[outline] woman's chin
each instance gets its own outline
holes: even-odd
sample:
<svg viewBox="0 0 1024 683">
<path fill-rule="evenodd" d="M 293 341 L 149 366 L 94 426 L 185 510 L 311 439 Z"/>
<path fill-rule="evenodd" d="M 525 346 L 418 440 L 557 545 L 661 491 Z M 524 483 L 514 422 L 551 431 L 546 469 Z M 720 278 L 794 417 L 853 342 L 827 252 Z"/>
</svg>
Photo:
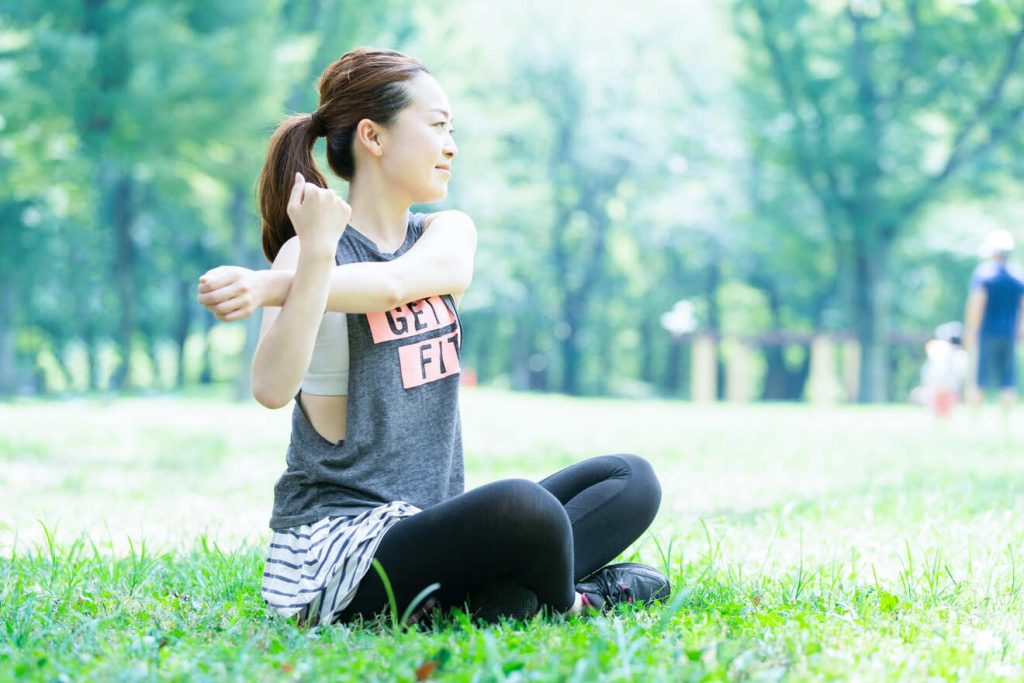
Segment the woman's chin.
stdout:
<svg viewBox="0 0 1024 683">
<path fill-rule="evenodd" d="M 416 203 L 425 204 L 435 203 L 446 199 L 448 192 L 447 184 L 446 184 L 439 188 L 434 188 L 429 192 L 425 192 L 422 198 Z"/>
</svg>

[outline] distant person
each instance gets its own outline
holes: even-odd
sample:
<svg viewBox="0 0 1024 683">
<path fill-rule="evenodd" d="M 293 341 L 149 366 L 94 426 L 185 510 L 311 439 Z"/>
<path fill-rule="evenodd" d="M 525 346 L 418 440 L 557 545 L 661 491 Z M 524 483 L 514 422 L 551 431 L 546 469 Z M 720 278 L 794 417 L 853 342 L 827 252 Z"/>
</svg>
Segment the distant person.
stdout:
<svg viewBox="0 0 1024 683">
<path fill-rule="evenodd" d="M 999 387 L 1002 406 L 1008 411 L 1017 400 L 1017 384 L 1015 364 L 1015 345 L 1021 331 L 1021 308 L 1024 301 L 1024 271 L 1006 261 L 1016 245 L 1009 231 L 1000 229 L 989 233 L 978 252 L 985 260 L 977 266 L 971 277 L 965 315 L 965 344 L 976 361 L 975 385 L 971 391 L 971 400 L 976 406 L 981 403 L 989 387 L 994 384 Z"/>
<path fill-rule="evenodd" d="M 969 357 L 962 345 L 963 325 L 958 321 L 951 321 L 938 326 L 933 339 L 929 340 L 925 346 L 926 360 L 921 371 L 921 385 L 916 391 L 920 402 L 930 407 L 934 415 L 941 418 L 949 416 L 957 403 L 969 372 Z"/>
<path fill-rule="evenodd" d="M 312 624 L 371 618 L 387 609 L 392 592 L 401 615 L 429 585 L 440 584 L 431 597 L 442 609 L 467 604 L 482 619 L 532 616 L 541 607 L 567 615 L 608 608 L 619 602 L 643 603 L 668 597 L 669 583 L 656 569 L 635 563 L 606 565 L 646 531 L 659 508 L 661 487 L 651 465 L 634 454 L 604 455 L 574 463 L 539 482 L 508 478 L 465 492 L 459 397 L 462 326 L 457 305 L 471 278 L 476 241 L 474 224 L 461 212 L 412 213 L 409 206 L 443 200 L 456 154 L 450 103 L 437 80 L 418 61 L 397 52 L 361 48 L 345 54 L 322 72 L 317 110 L 285 119 L 271 139 L 259 183 L 264 251 L 273 269 L 215 268 L 201 278 L 200 301 L 222 320 L 240 320 L 265 305 L 252 371 L 254 397 L 270 409 L 292 404 L 292 430 L 283 473 L 275 486 L 271 542 L 263 573 L 262 596 L 279 614 Z M 313 157 L 314 143 L 326 137 L 329 169 L 349 183 L 347 202 L 330 190 Z M 370 567 L 374 559 L 386 570 L 389 586 Z"/>
</svg>

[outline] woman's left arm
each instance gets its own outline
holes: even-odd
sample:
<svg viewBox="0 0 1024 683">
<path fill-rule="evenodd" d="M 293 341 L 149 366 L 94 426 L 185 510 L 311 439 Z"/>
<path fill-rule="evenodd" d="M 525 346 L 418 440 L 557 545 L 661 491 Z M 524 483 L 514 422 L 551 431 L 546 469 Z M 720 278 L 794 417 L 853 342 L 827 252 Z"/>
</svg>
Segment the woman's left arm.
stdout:
<svg viewBox="0 0 1024 683">
<path fill-rule="evenodd" d="M 424 233 L 406 253 L 392 261 L 343 264 L 333 268 L 330 278 L 327 310 L 354 313 L 380 312 L 433 295 L 450 293 L 458 303 L 471 282 L 477 241 L 476 228 L 469 216 L 460 211 L 451 210 L 428 215 L 425 220 Z M 200 278 L 198 300 L 221 320 L 228 322 L 244 319 L 263 306 L 282 306 L 287 299 L 294 273 L 289 270 L 252 270 L 235 266 L 222 266 L 209 271 Z"/>
</svg>

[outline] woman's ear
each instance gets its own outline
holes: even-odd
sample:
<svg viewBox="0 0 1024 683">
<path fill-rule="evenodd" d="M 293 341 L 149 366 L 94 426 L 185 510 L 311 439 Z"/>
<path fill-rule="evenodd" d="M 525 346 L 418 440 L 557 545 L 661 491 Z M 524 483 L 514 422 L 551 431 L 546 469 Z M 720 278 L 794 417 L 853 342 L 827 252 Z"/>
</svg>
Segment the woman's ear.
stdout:
<svg viewBox="0 0 1024 683">
<path fill-rule="evenodd" d="M 356 126 L 356 141 L 364 150 L 374 156 L 381 156 L 383 152 L 382 135 L 384 130 L 377 123 L 369 119 L 361 119 Z"/>
</svg>

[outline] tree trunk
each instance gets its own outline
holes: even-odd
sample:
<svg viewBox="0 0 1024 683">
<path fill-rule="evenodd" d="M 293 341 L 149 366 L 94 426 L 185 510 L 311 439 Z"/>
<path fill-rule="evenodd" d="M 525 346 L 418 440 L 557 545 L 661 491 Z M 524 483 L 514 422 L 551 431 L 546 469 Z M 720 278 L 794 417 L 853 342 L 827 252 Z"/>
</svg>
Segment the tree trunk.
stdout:
<svg viewBox="0 0 1024 683">
<path fill-rule="evenodd" d="M 568 336 L 562 341 L 563 371 L 562 392 L 571 395 L 581 395 L 583 387 L 581 380 L 582 354 L 580 334 L 585 324 L 599 325 L 606 320 L 589 320 L 590 305 L 603 274 L 607 239 L 610 228 L 610 219 L 595 197 L 608 195 L 614 187 L 614 183 L 605 188 L 598 183 L 597 187 L 588 188 L 578 208 L 589 216 L 592 227 L 591 238 L 585 251 L 577 250 L 577 258 L 582 261 L 582 272 L 577 283 L 570 287 L 568 283 L 568 251 L 563 247 L 559 254 L 562 260 L 560 285 L 565 293 L 562 299 L 562 318 L 568 325 Z M 601 317 L 606 319 L 606 313 L 602 310 Z"/>
<path fill-rule="evenodd" d="M 85 344 L 88 369 L 88 383 L 87 390 L 96 391 L 100 391 L 100 377 L 99 344 L 95 332 L 95 324 L 90 320 L 86 325 L 84 332 L 83 340 Z"/>
<path fill-rule="evenodd" d="M 495 343 L 485 337 L 481 337 L 475 345 L 476 365 L 475 369 L 478 383 L 483 384 L 490 380 L 493 375 L 491 368 L 495 354 Z M 497 329 L 500 322 L 492 311 L 483 311 L 472 317 L 473 323 L 472 328 L 486 334 L 485 329 L 494 331 L 493 340 L 498 339 Z"/>
<path fill-rule="evenodd" d="M 245 320 L 245 342 L 242 353 L 243 357 L 243 363 L 235 382 L 234 389 L 234 397 L 236 401 L 242 402 L 250 400 L 252 396 L 251 372 L 252 362 L 258 342 L 261 313 L 255 313 Z"/>
<path fill-rule="evenodd" d="M 178 318 L 174 333 L 174 340 L 177 351 L 177 363 L 175 381 L 175 388 L 180 389 L 184 387 L 185 383 L 186 349 L 188 334 L 191 323 L 193 289 L 191 283 L 183 279 L 179 284 L 179 307 Z"/>
<path fill-rule="evenodd" d="M 766 363 L 766 372 L 761 400 L 773 400 L 796 401 L 800 400 L 809 371 L 810 363 L 809 348 L 804 355 L 804 360 L 798 368 L 792 369 L 785 359 L 785 345 L 764 345 L 763 350 Z M 773 329 L 782 329 L 782 301 L 775 286 L 769 281 L 762 280 L 759 287 L 767 296 Z"/>
<path fill-rule="evenodd" d="M 578 345 L 578 333 L 581 321 L 581 310 L 582 302 L 577 302 L 572 293 L 566 293 L 563 301 L 562 320 L 566 326 L 566 333 L 560 342 L 562 365 L 562 373 L 561 392 L 570 395 L 578 395 L 580 391 L 579 382 L 580 360 L 580 351 Z"/>
<path fill-rule="evenodd" d="M 688 344 L 674 337 L 660 325 L 660 313 L 656 313 L 654 324 L 654 329 L 667 337 L 665 370 L 662 376 L 661 388 L 669 396 L 678 397 L 687 395 L 685 369 L 687 362 Z M 680 292 L 686 291 L 686 269 L 681 252 L 677 249 L 671 247 L 665 250 L 664 255 L 667 261 L 667 286 L 677 297 Z"/>
<path fill-rule="evenodd" d="M 655 313 L 641 323 L 638 329 L 640 337 L 640 380 L 652 386 L 655 382 L 655 369 L 656 335 L 667 333 L 659 325 L 659 318 Z"/>
<path fill-rule="evenodd" d="M 677 397 L 682 395 L 683 379 L 683 365 L 685 349 L 685 345 L 680 340 L 673 338 L 668 346 L 668 353 L 664 377 L 663 386 L 664 391 L 670 396 Z"/>
<path fill-rule="evenodd" d="M 760 400 L 784 400 L 788 398 L 786 390 L 788 370 L 785 362 L 784 347 L 780 345 L 764 345 L 762 349 L 766 363 L 766 372 Z M 781 303 L 776 289 L 769 280 L 768 282 L 760 282 L 759 288 L 767 297 L 772 326 L 773 329 L 781 329 Z"/>
<path fill-rule="evenodd" d="M 709 258 L 705 294 L 707 302 L 708 321 L 707 330 L 716 334 L 720 333 L 721 321 L 720 312 L 717 300 L 717 292 L 721 284 L 722 274 L 720 259 L 721 255 L 721 248 L 717 241 L 711 238 L 709 249 Z M 719 401 L 724 398 L 724 391 L 725 373 L 724 364 L 716 346 L 715 358 L 716 370 L 716 397 Z"/>
<path fill-rule="evenodd" d="M 537 337 L 538 317 L 527 304 L 516 322 L 512 343 L 511 385 L 513 389 L 531 391 L 549 391 L 548 383 L 549 367 L 547 357 L 539 353 L 536 342 Z M 533 301 L 532 294 L 528 293 L 527 302 Z"/>
<path fill-rule="evenodd" d="M 789 376 L 788 395 L 792 396 L 794 400 L 798 400 L 803 396 L 805 387 L 810 374 L 811 352 L 809 345 L 800 345 L 804 351 L 803 356 L 803 360 L 797 369 L 791 372 Z"/>
<path fill-rule="evenodd" d="M 247 237 L 249 228 L 255 223 L 250 220 L 253 211 L 249 207 L 249 196 L 244 188 L 236 185 L 233 191 L 231 208 L 232 238 L 235 262 L 250 267 L 257 267 L 258 256 L 253 250 Z M 236 401 L 246 401 L 252 396 L 251 377 L 251 366 L 258 342 L 259 327 L 262 314 L 262 310 L 255 312 L 244 321 L 244 341 L 242 355 L 242 368 L 235 379 L 234 388 L 234 397 Z"/>
<path fill-rule="evenodd" d="M 212 368 L 211 355 L 212 345 L 210 337 L 214 319 L 212 315 L 210 316 L 204 316 L 203 333 L 203 350 L 201 356 L 201 367 L 199 379 L 199 383 L 203 385 L 208 385 L 212 383 Z"/>
<path fill-rule="evenodd" d="M 510 385 L 515 390 L 524 390 L 528 387 L 529 379 L 529 360 L 530 352 L 526 327 L 523 320 L 519 320 L 514 329 L 511 352 L 510 377 Z M 521 317 L 525 317 L 527 313 L 523 312 Z"/>
<path fill-rule="evenodd" d="M 131 360 L 132 338 L 135 331 L 135 311 L 136 303 L 134 282 L 135 254 L 132 233 L 132 227 L 134 219 L 134 208 L 132 199 L 134 187 L 131 177 L 127 175 L 119 175 L 114 181 L 110 189 L 110 199 L 111 215 L 116 233 L 116 260 L 114 268 L 114 277 L 121 305 L 121 314 L 118 333 L 118 347 L 121 358 L 121 362 L 112 379 L 111 386 L 116 390 L 129 390 L 134 387 L 131 372 Z"/>
<path fill-rule="evenodd" d="M 165 388 L 162 383 L 161 369 L 159 359 L 159 337 L 155 330 L 145 335 L 145 347 L 150 364 L 153 378 L 153 384 L 150 390 L 160 390 Z"/>
<path fill-rule="evenodd" d="M 12 278 L 1 285 L 0 292 L 0 396 L 9 396 L 15 394 L 17 387 L 17 370 L 14 329 L 14 316 L 18 293 L 16 280 Z"/>
<path fill-rule="evenodd" d="M 610 385 L 609 379 L 619 371 L 615 361 L 615 354 L 613 350 L 613 342 L 614 336 L 611 332 L 611 327 L 608 322 L 607 307 L 601 307 L 601 317 L 605 319 L 598 323 L 601 332 L 596 335 L 596 359 L 598 363 L 598 369 L 593 375 L 593 380 L 588 383 L 588 390 L 597 395 L 602 396 L 608 393 Z"/>
<path fill-rule="evenodd" d="M 51 351 L 64 386 L 64 393 L 70 393 L 73 388 L 73 376 L 70 368 L 67 363 L 66 352 L 67 342 L 61 342 L 55 339 L 51 343 Z"/>
<path fill-rule="evenodd" d="M 882 402 L 888 399 L 889 313 L 888 288 L 884 279 L 886 271 L 886 255 L 883 249 L 878 249 L 869 255 L 864 249 L 854 256 L 853 319 L 854 332 L 861 346 L 860 385 L 858 401 L 862 403 Z"/>
<path fill-rule="evenodd" d="M 783 346 L 774 345 L 765 345 L 763 349 L 766 365 L 766 370 L 761 399 L 770 401 L 775 400 L 787 400 L 791 397 L 787 396 L 788 383 L 787 379 L 788 371 L 784 358 Z"/>
</svg>

